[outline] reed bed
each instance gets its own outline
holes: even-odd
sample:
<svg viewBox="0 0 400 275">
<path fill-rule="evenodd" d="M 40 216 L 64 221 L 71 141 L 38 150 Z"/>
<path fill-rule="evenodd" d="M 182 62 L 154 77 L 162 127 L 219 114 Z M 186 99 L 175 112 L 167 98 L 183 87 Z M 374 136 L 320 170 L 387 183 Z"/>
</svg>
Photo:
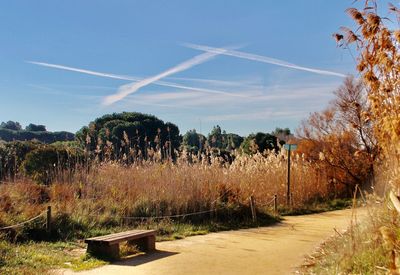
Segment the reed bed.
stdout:
<svg viewBox="0 0 400 275">
<path fill-rule="evenodd" d="M 128 221 L 140 220 L 140 217 L 155 217 L 202 212 L 212 209 L 233 209 L 248 205 L 250 196 L 254 197 L 258 208 L 267 211 L 272 211 L 272 197 L 277 194 L 279 207 L 285 207 L 286 201 L 287 158 L 284 149 L 277 154 L 272 152 L 264 154 L 240 155 L 230 164 L 217 157 L 206 159 L 191 158 L 190 162 L 184 157 L 178 158 L 175 162 L 169 161 L 163 162 L 145 161 L 127 166 L 116 162 L 105 162 L 75 171 L 72 178 L 68 170 L 68 180 L 55 182 L 49 186 L 39 185 L 27 179 L 21 179 L 15 182 L 0 185 L 0 224 L 6 225 L 29 217 L 43 210 L 47 204 L 52 205 L 55 213 L 66 215 L 76 221 L 102 226 L 112 226 Z M 307 161 L 299 155 L 292 157 L 291 175 L 292 207 L 299 208 L 318 198 L 326 198 L 329 194 L 329 185 L 324 171 L 315 164 Z M 198 219 L 206 219 L 211 215 L 200 215 Z M 230 218 L 235 219 L 234 214 Z"/>
</svg>

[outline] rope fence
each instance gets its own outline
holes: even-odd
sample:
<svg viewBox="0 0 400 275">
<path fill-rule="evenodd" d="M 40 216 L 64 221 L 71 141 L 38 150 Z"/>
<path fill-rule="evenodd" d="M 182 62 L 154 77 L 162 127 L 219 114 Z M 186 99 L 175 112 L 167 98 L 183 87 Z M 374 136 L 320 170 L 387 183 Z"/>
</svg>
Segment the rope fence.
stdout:
<svg viewBox="0 0 400 275">
<path fill-rule="evenodd" d="M 214 205 L 212 209 L 193 212 L 188 213 L 171 215 L 153 216 L 131 216 L 121 217 L 122 220 L 155 220 L 173 218 L 182 218 L 216 212 L 222 208 L 214 207 L 216 203 L 227 194 L 231 190 L 226 190 L 225 192 L 209 204 Z M 16 224 L 3 227 L 0 228 L 0 231 L 8 230 L 22 227 L 28 224 L 32 223 L 41 218 L 44 217 L 46 218 L 46 228 L 47 232 L 51 232 L 51 206 L 48 206 L 46 210 L 35 216 L 25 221 Z M 277 194 L 272 199 L 266 203 L 258 206 L 263 207 L 267 207 L 273 206 L 275 214 L 277 214 Z M 253 221 L 256 221 L 256 205 L 254 197 L 250 195 L 249 200 L 251 211 Z M 97 217 L 101 215 L 99 215 L 88 215 Z"/>
<path fill-rule="evenodd" d="M 0 231 L 5 230 L 7 230 L 21 227 L 29 223 L 31 223 L 43 216 L 45 216 L 47 211 L 43 211 L 43 212 L 32 218 L 23 222 L 17 224 L 4 227 L 0 228 Z"/>
<path fill-rule="evenodd" d="M 177 218 L 183 217 L 184 218 L 190 216 L 200 215 L 215 212 L 218 210 L 216 207 L 212 209 L 188 213 L 172 215 L 154 216 L 130 216 L 122 217 L 123 220 L 156 220 L 160 219 Z M 266 203 L 258 206 L 263 207 L 269 207 L 273 206 L 274 212 L 276 215 L 277 213 L 277 195 L 274 195 L 272 199 Z M 249 198 L 252 215 L 253 220 L 256 221 L 256 205 L 255 200 L 253 196 L 250 196 Z M 226 194 L 223 194 L 213 201 L 210 203 L 213 205 Z"/>
<path fill-rule="evenodd" d="M 195 212 L 183 214 L 174 215 L 156 216 L 145 216 L 139 217 L 141 216 L 126 217 L 122 217 L 122 219 L 127 219 L 140 220 L 157 219 L 172 218 L 176 218 L 190 216 L 199 215 L 208 213 L 215 212 L 215 209 L 211 209 L 213 210 L 208 210 Z"/>
</svg>

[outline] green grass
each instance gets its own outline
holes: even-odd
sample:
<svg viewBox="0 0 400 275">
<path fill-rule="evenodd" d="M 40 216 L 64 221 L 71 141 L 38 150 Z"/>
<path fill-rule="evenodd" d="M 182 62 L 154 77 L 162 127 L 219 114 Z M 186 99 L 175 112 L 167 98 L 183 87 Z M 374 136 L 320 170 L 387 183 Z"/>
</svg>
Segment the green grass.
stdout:
<svg viewBox="0 0 400 275">
<path fill-rule="evenodd" d="M 0 274 L 39 274 L 55 268 L 69 268 L 77 271 L 91 268 L 106 264 L 106 262 L 92 258 L 82 254 L 83 244 L 68 242 L 30 242 L 19 244 L 12 243 L 5 241 L 0 241 Z"/>
</svg>

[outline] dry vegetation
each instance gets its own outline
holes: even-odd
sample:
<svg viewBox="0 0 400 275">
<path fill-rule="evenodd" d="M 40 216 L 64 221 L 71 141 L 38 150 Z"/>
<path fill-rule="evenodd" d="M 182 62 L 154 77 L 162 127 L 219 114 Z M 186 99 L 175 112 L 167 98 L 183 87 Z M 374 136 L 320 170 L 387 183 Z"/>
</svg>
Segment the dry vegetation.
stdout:
<svg viewBox="0 0 400 275">
<path fill-rule="evenodd" d="M 232 164 L 223 163 L 217 158 L 213 159 L 211 164 L 199 162 L 189 163 L 184 159 L 178 159 L 177 163 L 146 162 L 126 167 L 117 163 L 102 163 L 92 167 L 88 173 L 77 172 L 70 182 L 56 182 L 49 186 L 41 186 L 26 180 L 0 185 L 0 224 L 7 225 L 37 214 L 48 204 L 52 205 L 56 213 L 65 214 L 75 220 L 103 225 L 112 224 L 117 225 L 124 221 L 123 217 L 148 217 L 184 214 L 228 207 L 247 206 L 249 197 L 253 195 L 259 208 L 272 211 L 272 198 L 277 193 L 279 203 L 283 208 L 286 201 L 286 182 L 287 164 L 286 153 L 283 149 L 280 154 L 270 153 L 266 157 L 260 154 L 238 156 Z M 329 192 L 326 176 L 323 170 L 296 154 L 292 159 L 292 184 L 293 206 L 298 208 L 318 198 L 325 198 Z"/>
</svg>

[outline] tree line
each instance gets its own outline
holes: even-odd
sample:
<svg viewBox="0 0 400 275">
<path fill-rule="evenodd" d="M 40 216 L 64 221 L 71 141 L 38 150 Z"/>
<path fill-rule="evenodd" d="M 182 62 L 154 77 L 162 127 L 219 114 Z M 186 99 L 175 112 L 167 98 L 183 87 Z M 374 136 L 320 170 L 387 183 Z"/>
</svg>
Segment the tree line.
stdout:
<svg viewBox="0 0 400 275">
<path fill-rule="evenodd" d="M 0 123 L 0 140 L 7 141 L 7 142 L 14 141 L 29 141 L 36 140 L 47 144 L 59 141 L 71 141 L 75 139 L 75 134 L 65 131 L 53 132 L 49 132 L 44 125 L 29 124 L 23 130 L 20 122 L 9 121 Z"/>
<path fill-rule="evenodd" d="M 127 165 L 146 160 L 152 161 L 175 160 L 177 156 L 183 153 L 191 155 L 204 155 L 208 157 L 220 157 L 230 162 L 235 158 L 233 152 L 242 152 L 246 154 L 253 154 L 267 150 L 279 151 L 279 144 L 285 143 L 284 139 L 292 136 L 290 130 L 278 128 L 272 133 L 256 133 L 245 137 L 222 130 L 220 126 L 215 126 L 207 137 L 199 133 L 195 129 L 187 131 L 182 137 L 177 126 L 172 123 L 163 121 L 152 115 L 133 112 L 123 112 L 103 115 L 82 128 L 74 135 L 58 139 L 54 138 L 55 133 L 47 132 L 44 125 L 29 124 L 23 131 L 20 123 L 11 121 L 1 123 L 0 131 L 11 132 L 13 138 L 4 138 L 0 135 L 0 162 L 0 179 L 12 179 L 18 174 L 25 174 L 42 183 L 49 183 L 60 169 L 82 166 L 86 163 L 94 161 L 100 162 L 109 160 L 116 161 Z M 53 134 L 53 140 L 36 137 Z"/>
</svg>

